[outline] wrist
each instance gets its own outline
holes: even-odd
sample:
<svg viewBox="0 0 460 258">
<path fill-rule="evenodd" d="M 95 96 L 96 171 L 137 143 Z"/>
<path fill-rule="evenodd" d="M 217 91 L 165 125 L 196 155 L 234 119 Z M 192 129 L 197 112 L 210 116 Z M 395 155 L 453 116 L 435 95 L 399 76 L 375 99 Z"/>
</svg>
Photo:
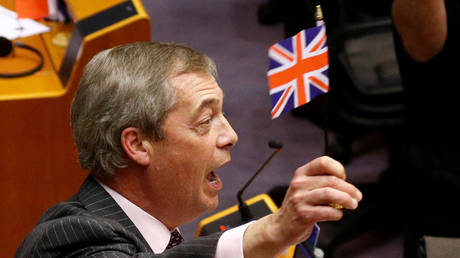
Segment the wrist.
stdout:
<svg viewBox="0 0 460 258">
<path fill-rule="evenodd" d="M 282 242 L 282 238 L 283 239 L 280 235 L 280 231 L 275 220 L 275 216 L 272 214 L 266 216 L 251 224 L 246 231 L 243 238 L 243 251 L 245 257 L 261 257 L 265 258 L 270 257 L 275 257 L 284 251 L 289 245 Z"/>
</svg>

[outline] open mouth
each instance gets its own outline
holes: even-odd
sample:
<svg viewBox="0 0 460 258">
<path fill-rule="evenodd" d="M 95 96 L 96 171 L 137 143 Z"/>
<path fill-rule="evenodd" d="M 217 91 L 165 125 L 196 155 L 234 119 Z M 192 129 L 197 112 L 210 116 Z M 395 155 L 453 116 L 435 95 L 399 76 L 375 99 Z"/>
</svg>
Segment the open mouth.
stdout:
<svg viewBox="0 0 460 258">
<path fill-rule="evenodd" d="M 219 191 L 222 187 L 222 183 L 219 177 L 215 172 L 216 171 L 211 171 L 206 177 L 206 179 L 208 183 L 209 186 L 216 191 Z"/>
<path fill-rule="evenodd" d="M 220 179 L 214 171 L 211 171 L 207 176 L 208 183 L 209 182 L 215 184 L 219 182 L 220 180 Z"/>
</svg>

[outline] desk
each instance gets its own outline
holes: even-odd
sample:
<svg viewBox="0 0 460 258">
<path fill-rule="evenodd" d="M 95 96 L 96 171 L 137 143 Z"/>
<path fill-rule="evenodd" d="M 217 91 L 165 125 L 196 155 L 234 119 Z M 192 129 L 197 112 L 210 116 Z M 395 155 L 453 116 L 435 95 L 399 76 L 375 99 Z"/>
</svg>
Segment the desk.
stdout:
<svg viewBox="0 0 460 258">
<path fill-rule="evenodd" d="M 0 78 L 0 101 L 56 97 L 64 95 L 65 91 L 64 87 L 60 81 L 57 73 L 61 65 L 66 49 L 65 47 L 57 46 L 51 42 L 53 37 L 58 33 L 62 33 L 66 32 L 71 33 L 73 29 L 73 23 L 43 22 L 52 29 L 49 33 L 18 39 L 22 42 L 35 48 L 43 54 L 44 60 L 43 68 L 31 76 L 27 76 L 11 79 L 4 79 Z M 6 58 L 0 58 L 0 71 L 3 73 L 10 73 L 19 72 L 33 68 L 39 61 L 37 55 L 27 50 L 20 48 L 14 48 L 14 53 Z"/>
<path fill-rule="evenodd" d="M 117 45 L 137 41 L 150 41 L 150 20 L 144 9 L 140 0 L 125 1 L 119 0 L 92 1 L 88 4 L 89 0 L 66 0 L 71 13 L 72 22 L 66 24 L 54 23 L 47 23 L 51 28 L 51 32 L 20 39 L 25 43 L 37 48 L 44 56 L 44 67 L 33 75 L 11 79 L 0 79 L 0 194 L 2 198 L 0 205 L 0 227 L 2 231 L 0 242 L 2 256 L 12 257 L 19 243 L 33 227 L 45 210 L 53 205 L 70 197 L 77 189 L 88 173 L 80 169 L 70 127 L 70 105 L 84 67 L 93 55 L 104 49 Z M 93 31 L 82 36 L 78 49 L 65 48 L 54 45 L 51 41 L 55 34 L 66 31 L 75 34 L 79 24 L 95 15 L 103 16 L 117 6 L 126 2 L 136 10 L 133 15 Z M 34 65 L 37 60 L 34 54 L 16 48 L 14 57 L 0 58 L 0 72 L 20 71 Z M 67 80 L 63 80 L 59 74 L 66 56 L 70 52 L 79 53 L 69 71 Z M 12 8 L 11 0 L 0 0 L 1 5 Z"/>
</svg>

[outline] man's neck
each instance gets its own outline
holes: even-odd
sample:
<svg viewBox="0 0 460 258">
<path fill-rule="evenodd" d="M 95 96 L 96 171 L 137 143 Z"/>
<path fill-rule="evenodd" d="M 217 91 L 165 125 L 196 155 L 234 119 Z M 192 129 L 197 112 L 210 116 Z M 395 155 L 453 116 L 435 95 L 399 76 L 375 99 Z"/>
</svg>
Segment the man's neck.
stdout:
<svg viewBox="0 0 460 258">
<path fill-rule="evenodd" d="M 131 171 L 124 169 L 118 169 L 114 177 L 97 177 L 97 180 L 118 193 L 138 207 L 160 221 L 163 224 L 170 230 L 173 230 L 182 224 L 175 222 L 181 216 L 178 216 L 177 211 L 171 211 L 173 207 L 169 208 L 165 200 L 159 199 L 155 193 L 151 193 L 150 189 L 159 189 L 161 192 L 161 186 L 152 186 L 151 184 L 153 180 L 150 180 L 143 178 L 145 171 Z"/>
<path fill-rule="evenodd" d="M 156 253 L 162 253 L 166 249 L 168 244 L 170 240 L 171 230 L 166 227 L 163 223 L 130 201 L 113 189 L 96 179 L 98 182 L 116 202 L 136 227 L 140 233 L 146 241 L 152 250 Z"/>
</svg>

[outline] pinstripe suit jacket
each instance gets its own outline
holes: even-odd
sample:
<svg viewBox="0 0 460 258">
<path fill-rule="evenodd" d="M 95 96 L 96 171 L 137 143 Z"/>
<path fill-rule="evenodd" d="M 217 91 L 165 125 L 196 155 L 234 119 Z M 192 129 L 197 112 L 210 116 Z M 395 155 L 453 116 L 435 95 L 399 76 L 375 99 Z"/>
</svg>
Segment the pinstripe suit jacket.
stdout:
<svg viewBox="0 0 460 258">
<path fill-rule="evenodd" d="M 184 242 L 178 246 L 170 249 L 161 254 L 154 254 L 144 238 L 132 222 L 113 199 L 90 175 L 85 181 L 77 194 L 67 201 L 54 206 L 45 213 L 34 228 L 23 241 L 16 252 L 15 257 L 166 257 L 170 258 L 187 257 L 214 257 L 218 240 L 221 234 L 217 234 Z"/>
</svg>

